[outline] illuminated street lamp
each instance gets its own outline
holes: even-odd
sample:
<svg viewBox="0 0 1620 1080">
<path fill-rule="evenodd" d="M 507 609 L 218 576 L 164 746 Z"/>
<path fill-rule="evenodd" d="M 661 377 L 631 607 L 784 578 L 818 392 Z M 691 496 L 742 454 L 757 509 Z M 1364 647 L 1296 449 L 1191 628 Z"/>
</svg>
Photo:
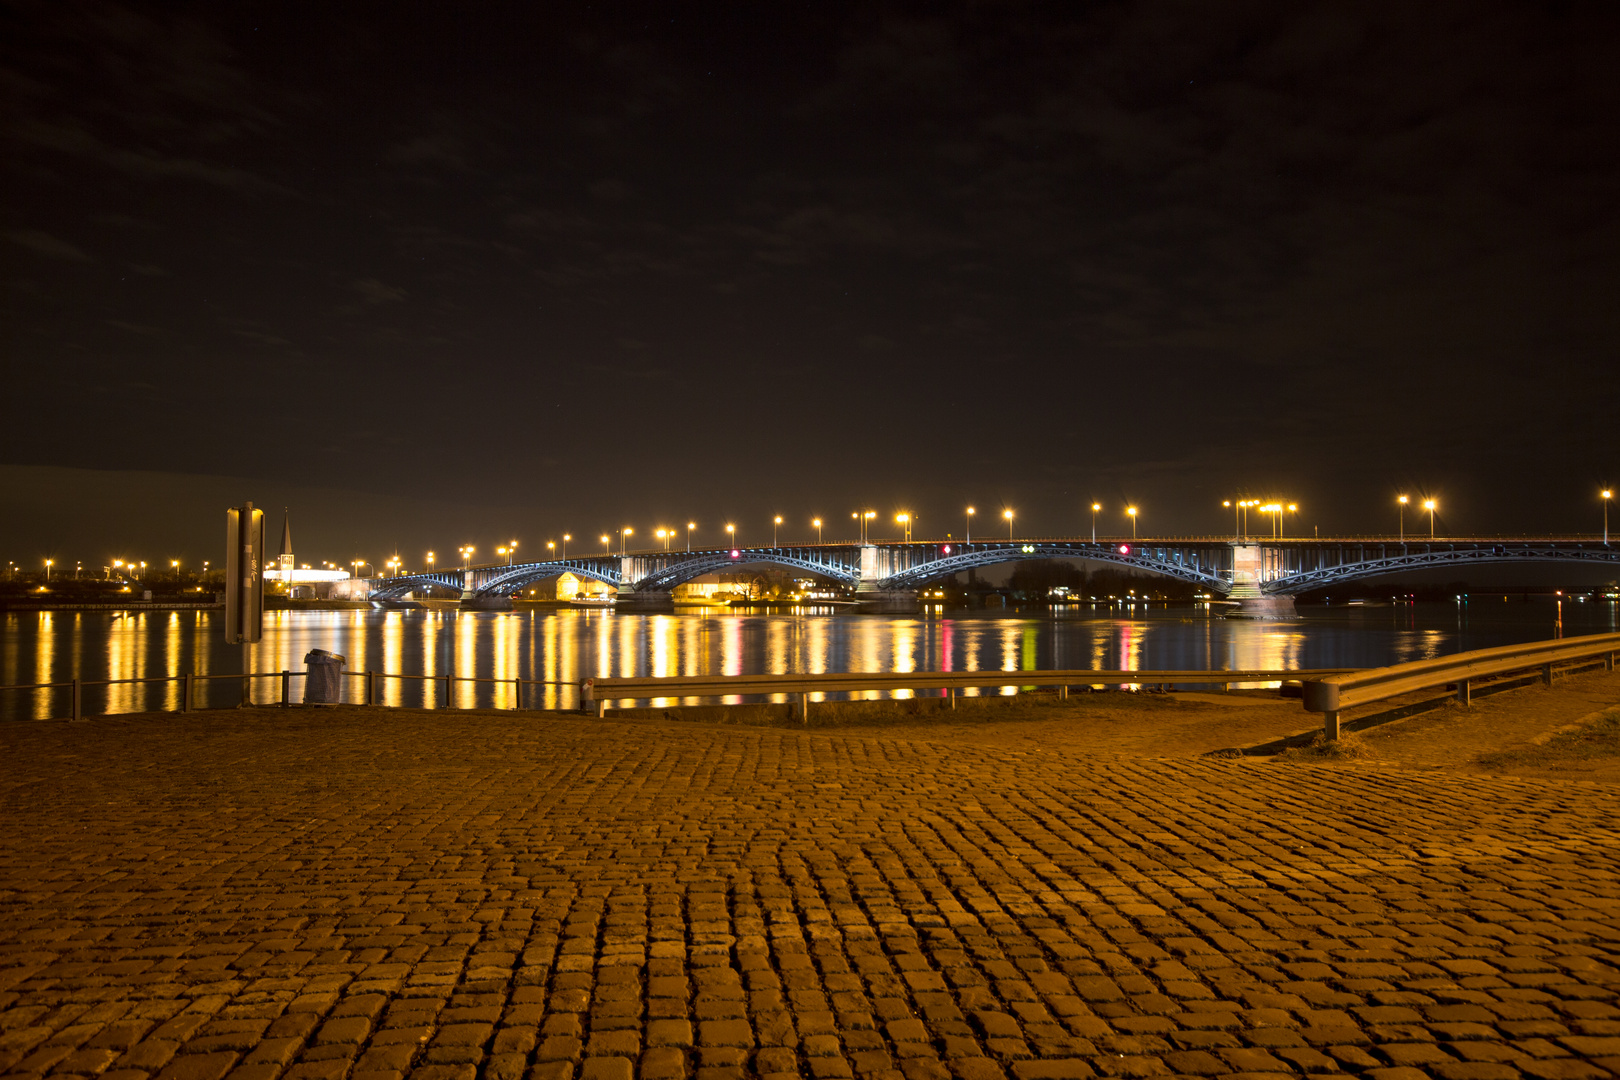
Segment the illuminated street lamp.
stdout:
<svg viewBox="0 0 1620 1080">
<path fill-rule="evenodd" d="M 1431 531 L 1431 540 L 1435 539 L 1435 512 L 1437 508 L 1437 501 L 1433 499 L 1428 499 L 1423 502 L 1423 507 L 1428 513 L 1430 517 Z"/>
<path fill-rule="evenodd" d="M 79 579 L 82 568 L 82 561 L 76 561 L 75 570 L 75 580 Z"/>
<path fill-rule="evenodd" d="M 909 543 L 911 539 L 911 524 L 912 518 L 909 513 L 901 513 L 896 515 L 896 522 L 902 525 L 904 533 L 904 541 Z"/>
<path fill-rule="evenodd" d="M 633 535 L 633 527 L 626 526 L 619 529 L 620 545 L 620 553 L 622 558 L 626 550 L 626 537 Z"/>
<path fill-rule="evenodd" d="M 689 522 L 687 528 L 687 551 L 690 552 L 691 546 L 692 533 L 695 528 L 695 522 Z"/>
<path fill-rule="evenodd" d="M 510 565 L 510 556 L 507 547 L 501 546 L 496 549 L 497 555 L 505 558 L 507 565 Z"/>
<path fill-rule="evenodd" d="M 548 559 L 555 553 L 556 547 L 556 541 L 547 541 Z"/>
<path fill-rule="evenodd" d="M 1404 543 L 1404 512 L 1409 502 L 1409 497 L 1405 495 L 1401 495 L 1397 497 L 1399 531 L 1398 536 L 1400 541 Z"/>
<path fill-rule="evenodd" d="M 1101 504 L 1094 501 L 1091 505 L 1091 541 L 1096 542 L 1096 517 L 1102 508 Z"/>
<path fill-rule="evenodd" d="M 1014 511 L 1011 509 L 1004 509 L 1003 516 L 1007 523 L 1008 529 L 1009 542 L 1013 541 L 1013 529 Z"/>
<path fill-rule="evenodd" d="M 180 560 L 171 560 L 171 566 L 174 572 L 174 581 L 178 584 L 180 577 Z"/>
<path fill-rule="evenodd" d="M 45 579 L 47 582 L 50 580 L 51 570 L 54 560 L 50 559 L 44 559 L 45 575 Z"/>
<path fill-rule="evenodd" d="M 668 551 L 668 539 L 671 534 L 672 530 L 668 530 L 662 527 L 655 529 L 655 537 L 663 544 L 664 550 Z"/>
<path fill-rule="evenodd" d="M 515 557 L 517 550 L 519 546 L 519 542 L 514 539 L 508 543 L 508 565 L 510 565 Z"/>
<path fill-rule="evenodd" d="M 728 547 L 734 545 L 735 541 L 735 524 L 727 523 L 724 528 L 728 535 Z"/>
<path fill-rule="evenodd" d="M 144 580 L 144 572 L 147 566 L 147 564 L 144 560 L 139 563 L 141 573 L 140 574 L 139 580 Z"/>
<path fill-rule="evenodd" d="M 604 544 L 604 554 L 610 554 L 611 548 L 611 537 L 605 534 L 600 537 L 601 542 Z"/>
<path fill-rule="evenodd" d="M 778 530 L 783 521 L 781 515 L 776 515 L 773 520 L 773 548 L 777 546 L 778 538 Z"/>
<path fill-rule="evenodd" d="M 564 532 L 562 539 L 562 546 L 561 555 L 565 560 L 567 556 L 566 551 L 567 544 L 571 539 L 571 535 Z"/>
<path fill-rule="evenodd" d="M 434 570 L 435 554 L 432 550 L 426 553 L 426 559 L 429 573 L 431 574 Z"/>
<path fill-rule="evenodd" d="M 1609 544 L 1608 511 L 1609 503 L 1613 497 L 1613 491 L 1609 489 L 1603 489 L 1600 493 L 1603 506 L 1603 542 L 1606 546 Z"/>
<path fill-rule="evenodd" d="M 819 517 L 813 519 L 812 524 L 817 531 L 818 537 L 818 545 L 823 542 L 823 521 Z"/>
<path fill-rule="evenodd" d="M 1137 521 L 1138 509 L 1133 506 L 1126 507 L 1126 512 L 1131 521 L 1132 531 L 1132 538 L 1135 539 L 1137 534 Z"/>
<path fill-rule="evenodd" d="M 971 543 L 971 523 L 976 511 L 974 507 L 970 506 L 966 508 L 966 531 L 965 529 L 966 542 Z"/>
</svg>

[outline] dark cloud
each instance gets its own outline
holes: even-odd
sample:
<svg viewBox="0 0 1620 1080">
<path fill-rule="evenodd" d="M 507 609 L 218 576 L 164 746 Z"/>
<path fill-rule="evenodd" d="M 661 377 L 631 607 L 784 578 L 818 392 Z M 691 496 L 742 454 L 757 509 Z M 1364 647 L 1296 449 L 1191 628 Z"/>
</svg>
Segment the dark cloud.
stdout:
<svg viewBox="0 0 1620 1080">
<path fill-rule="evenodd" d="M 0 451 L 12 463 L 290 476 L 311 456 L 342 454 L 362 483 L 400 495 L 434 485 L 550 515 L 756 515 L 791 490 L 813 512 L 892 502 L 944 521 L 962 501 L 1018 501 L 1049 532 L 1076 526 L 1075 509 L 1112 492 L 1153 506 L 1156 528 L 1219 528 L 1209 508 L 1237 490 L 1288 489 L 1332 528 L 1370 529 L 1394 485 L 1433 484 L 1477 527 L 1567 527 L 1615 465 L 1610 404 L 1619 390 L 1619 79 L 1608 53 L 1620 16 L 1598 5 L 1113 4 L 1080 6 L 848 4 L 459 11 L 406 5 L 376 20 L 351 9 L 20 4 L 0 40 L 9 278 L 0 315 L 9 390 Z M 195 457 L 235 433 L 212 404 L 250 394 L 269 364 L 307 391 L 264 396 L 257 407 L 285 450 L 222 466 Z M 123 387 L 133 372 L 192 422 L 140 433 L 112 391 L 86 404 L 69 386 Z M 48 433 L 68 424 L 91 432 L 60 460 Z"/>
<path fill-rule="evenodd" d="M 47 258 L 61 261 L 76 262 L 92 262 L 91 257 L 74 245 L 40 230 L 25 229 L 6 231 L 6 238 L 12 242 Z"/>
</svg>

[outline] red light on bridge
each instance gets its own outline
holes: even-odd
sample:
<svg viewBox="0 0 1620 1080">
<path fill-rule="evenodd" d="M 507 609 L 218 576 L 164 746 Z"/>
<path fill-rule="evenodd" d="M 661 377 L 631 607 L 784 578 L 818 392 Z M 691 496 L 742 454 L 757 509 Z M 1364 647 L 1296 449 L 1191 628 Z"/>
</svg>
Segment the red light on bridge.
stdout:
<svg viewBox="0 0 1620 1080">
<path fill-rule="evenodd" d="M 740 551 L 735 549 L 730 551 L 730 557 L 734 559 L 740 557 Z"/>
<path fill-rule="evenodd" d="M 1129 545 L 1120 545 L 1118 549 L 1121 554 L 1129 555 L 1131 549 Z"/>
<path fill-rule="evenodd" d="M 946 544 L 942 548 L 942 553 L 948 555 L 951 553 L 951 545 Z"/>
</svg>

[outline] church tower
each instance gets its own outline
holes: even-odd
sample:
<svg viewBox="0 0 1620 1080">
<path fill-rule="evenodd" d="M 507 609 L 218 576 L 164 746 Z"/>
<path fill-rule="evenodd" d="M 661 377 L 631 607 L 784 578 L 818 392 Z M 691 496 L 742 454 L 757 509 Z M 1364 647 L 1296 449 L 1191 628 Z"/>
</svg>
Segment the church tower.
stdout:
<svg viewBox="0 0 1620 1080">
<path fill-rule="evenodd" d="M 281 572 L 281 580 L 290 586 L 292 572 L 295 567 L 295 561 L 292 549 L 290 534 L 290 513 L 284 507 L 284 526 L 280 549 L 277 561 Z"/>
</svg>

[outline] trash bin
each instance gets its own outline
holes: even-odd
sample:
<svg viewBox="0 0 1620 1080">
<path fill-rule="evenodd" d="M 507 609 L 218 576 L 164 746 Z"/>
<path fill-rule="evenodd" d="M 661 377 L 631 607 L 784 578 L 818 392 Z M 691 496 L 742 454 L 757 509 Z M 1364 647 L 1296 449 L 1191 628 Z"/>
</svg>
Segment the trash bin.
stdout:
<svg viewBox="0 0 1620 1080">
<path fill-rule="evenodd" d="M 305 656 L 306 678 L 303 700 L 304 704 L 337 704 L 341 701 L 342 681 L 342 670 L 347 660 L 344 656 L 320 649 L 313 649 Z"/>
</svg>

